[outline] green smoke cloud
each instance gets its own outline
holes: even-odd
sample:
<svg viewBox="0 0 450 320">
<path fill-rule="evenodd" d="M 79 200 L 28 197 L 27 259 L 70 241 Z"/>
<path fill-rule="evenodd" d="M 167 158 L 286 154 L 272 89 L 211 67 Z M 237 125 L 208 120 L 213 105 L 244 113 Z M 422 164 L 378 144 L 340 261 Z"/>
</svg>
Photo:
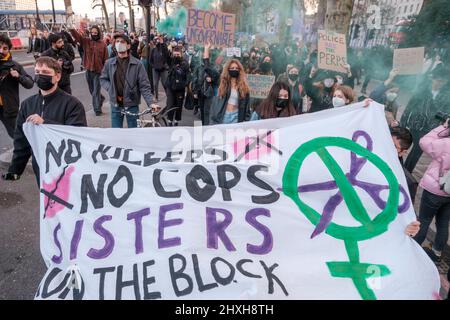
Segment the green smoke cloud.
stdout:
<svg viewBox="0 0 450 320">
<path fill-rule="evenodd" d="M 187 10 L 183 7 L 180 7 L 174 12 L 169 16 L 157 23 L 157 28 L 160 33 L 165 33 L 171 36 L 177 36 L 179 32 L 184 34 L 186 27 Z M 207 10 L 212 8 L 213 0 L 197 0 L 194 6 L 195 8 Z"/>
</svg>

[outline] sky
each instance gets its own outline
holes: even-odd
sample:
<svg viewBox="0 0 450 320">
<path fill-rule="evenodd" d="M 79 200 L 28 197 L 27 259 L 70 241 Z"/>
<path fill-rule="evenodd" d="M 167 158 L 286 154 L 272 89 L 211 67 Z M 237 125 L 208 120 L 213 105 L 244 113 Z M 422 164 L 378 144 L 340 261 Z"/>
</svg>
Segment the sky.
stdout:
<svg viewBox="0 0 450 320">
<path fill-rule="evenodd" d="M 92 9 L 92 0 L 72 0 L 72 7 L 75 14 L 80 14 L 84 17 L 86 13 L 90 18 L 101 17 L 102 15 L 100 7 Z M 40 10 L 52 10 L 51 0 L 38 0 L 38 6 Z M 54 0 L 55 8 L 57 10 L 65 10 L 64 0 Z M 128 7 L 121 7 L 117 0 L 117 5 L 116 9 L 117 15 L 123 11 L 128 18 Z M 108 13 L 113 12 L 113 1 L 111 0 L 109 4 L 107 0 L 107 1 L 107 7 Z M 135 7 L 135 15 L 138 19 L 141 15 L 136 12 L 138 7 Z M 139 13 L 141 10 L 139 7 Z"/>
</svg>

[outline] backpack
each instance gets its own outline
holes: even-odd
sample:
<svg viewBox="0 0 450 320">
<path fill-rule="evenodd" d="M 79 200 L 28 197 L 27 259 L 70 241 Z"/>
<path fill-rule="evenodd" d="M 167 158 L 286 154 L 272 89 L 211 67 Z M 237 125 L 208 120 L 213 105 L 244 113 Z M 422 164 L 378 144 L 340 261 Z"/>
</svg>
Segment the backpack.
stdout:
<svg viewBox="0 0 450 320">
<path fill-rule="evenodd" d="M 173 91 L 180 91 L 184 90 L 187 85 L 187 77 L 183 70 L 180 66 L 174 66 L 170 71 L 167 81 L 168 81 L 168 87 Z"/>
</svg>

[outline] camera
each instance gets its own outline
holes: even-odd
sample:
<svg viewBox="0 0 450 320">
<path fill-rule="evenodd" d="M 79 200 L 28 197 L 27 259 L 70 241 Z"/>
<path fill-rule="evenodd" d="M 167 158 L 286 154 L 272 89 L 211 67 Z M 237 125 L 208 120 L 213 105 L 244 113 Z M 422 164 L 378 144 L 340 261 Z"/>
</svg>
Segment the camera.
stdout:
<svg viewBox="0 0 450 320">
<path fill-rule="evenodd" d="M 442 122 L 444 122 L 448 119 L 450 118 L 450 115 L 443 112 L 437 112 L 435 116 L 435 118 Z"/>
</svg>

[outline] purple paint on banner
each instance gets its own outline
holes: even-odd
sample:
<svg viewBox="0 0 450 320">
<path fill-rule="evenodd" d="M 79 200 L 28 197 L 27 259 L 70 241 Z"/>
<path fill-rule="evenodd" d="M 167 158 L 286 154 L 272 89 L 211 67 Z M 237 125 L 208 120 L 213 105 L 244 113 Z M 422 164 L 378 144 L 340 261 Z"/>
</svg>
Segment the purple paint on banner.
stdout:
<svg viewBox="0 0 450 320">
<path fill-rule="evenodd" d="M 76 259 L 77 257 L 78 246 L 81 239 L 81 236 L 83 228 L 84 220 L 80 220 L 76 222 L 74 234 L 72 238 L 71 244 L 70 255 L 70 260 Z"/>
<path fill-rule="evenodd" d="M 105 244 L 103 248 L 98 250 L 92 248 L 88 251 L 87 256 L 93 259 L 104 259 L 108 257 L 112 253 L 115 243 L 114 238 L 110 231 L 109 231 L 102 226 L 104 222 L 112 220 L 112 215 L 105 215 L 98 218 L 94 223 L 94 230 L 98 235 L 102 236 L 105 241 Z"/>
<path fill-rule="evenodd" d="M 218 249 L 218 242 L 219 238 L 220 238 L 228 251 L 236 251 L 236 249 L 229 238 L 225 232 L 225 229 L 231 224 L 232 220 L 232 214 L 228 210 L 219 208 L 214 208 L 206 207 L 207 227 L 207 247 L 213 249 Z M 217 213 L 221 213 L 224 217 L 224 220 L 220 222 L 217 221 Z"/>
<path fill-rule="evenodd" d="M 183 209 L 183 203 L 174 203 L 176 204 L 164 205 L 160 207 L 159 216 L 158 240 L 158 249 L 172 247 L 181 245 L 181 237 L 176 237 L 168 239 L 164 239 L 164 229 L 172 226 L 179 225 L 183 223 L 183 219 L 176 219 L 166 220 L 166 213 L 170 211 Z"/>
<path fill-rule="evenodd" d="M 367 159 L 363 157 L 358 157 L 356 153 L 351 152 L 350 159 L 350 172 L 346 174 L 346 176 L 352 186 L 358 187 L 364 190 L 374 201 L 378 208 L 382 209 L 386 206 L 386 202 L 381 197 L 381 192 L 390 188 L 386 185 L 382 185 L 361 181 L 357 179 L 357 176 L 367 162 Z M 328 200 L 323 210 L 320 220 L 312 234 L 311 239 L 326 230 L 332 219 L 335 211 L 343 199 L 339 192 Z M 307 192 L 328 191 L 338 189 L 336 182 L 334 180 L 313 184 L 303 185 L 298 187 L 298 192 L 306 193 Z M 373 140 L 367 132 L 360 130 L 353 132 L 352 140 L 359 143 L 358 139 L 363 138 L 366 143 L 366 147 L 369 151 L 373 152 Z M 400 185 L 400 191 L 403 196 L 404 201 L 398 208 L 398 213 L 404 213 L 409 209 L 411 204 L 407 193 L 404 187 Z M 281 191 L 283 189 L 277 189 Z"/>
<path fill-rule="evenodd" d="M 263 235 L 264 239 L 262 244 L 258 246 L 250 244 L 247 244 L 247 250 L 249 253 L 262 255 L 271 252 L 273 247 L 273 237 L 270 229 L 256 220 L 257 216 L 262 216 L 271 217 L 269 209 L 260 208 L 256 208 L 248 211 L 246 215 L 246 221 Z"/>
<path fill-rule="evenodd" d="M 147 208 L 131 213 L 130 212 L 127 216 L 127 220 L 135 220 L 135 254 L 139 254 L 143 252 L 143 248 L 142 227 L 142 218 L 145 216 L 150 215 L 150 208 Z"/>
<path fill-rule="evenodd" d="M 334 213 L 338 205 L 343 201 L 343 197 L 341 195 L 339 191 L 338 193 L 332 196 L 327 202 L 323 210 L 323 212 L 320 220 L 316 227 L 311 236 L 311 240 L 313 238 L 324 231 L 328 226 L 331 222 L 334 215 Z"/>
</svg>

